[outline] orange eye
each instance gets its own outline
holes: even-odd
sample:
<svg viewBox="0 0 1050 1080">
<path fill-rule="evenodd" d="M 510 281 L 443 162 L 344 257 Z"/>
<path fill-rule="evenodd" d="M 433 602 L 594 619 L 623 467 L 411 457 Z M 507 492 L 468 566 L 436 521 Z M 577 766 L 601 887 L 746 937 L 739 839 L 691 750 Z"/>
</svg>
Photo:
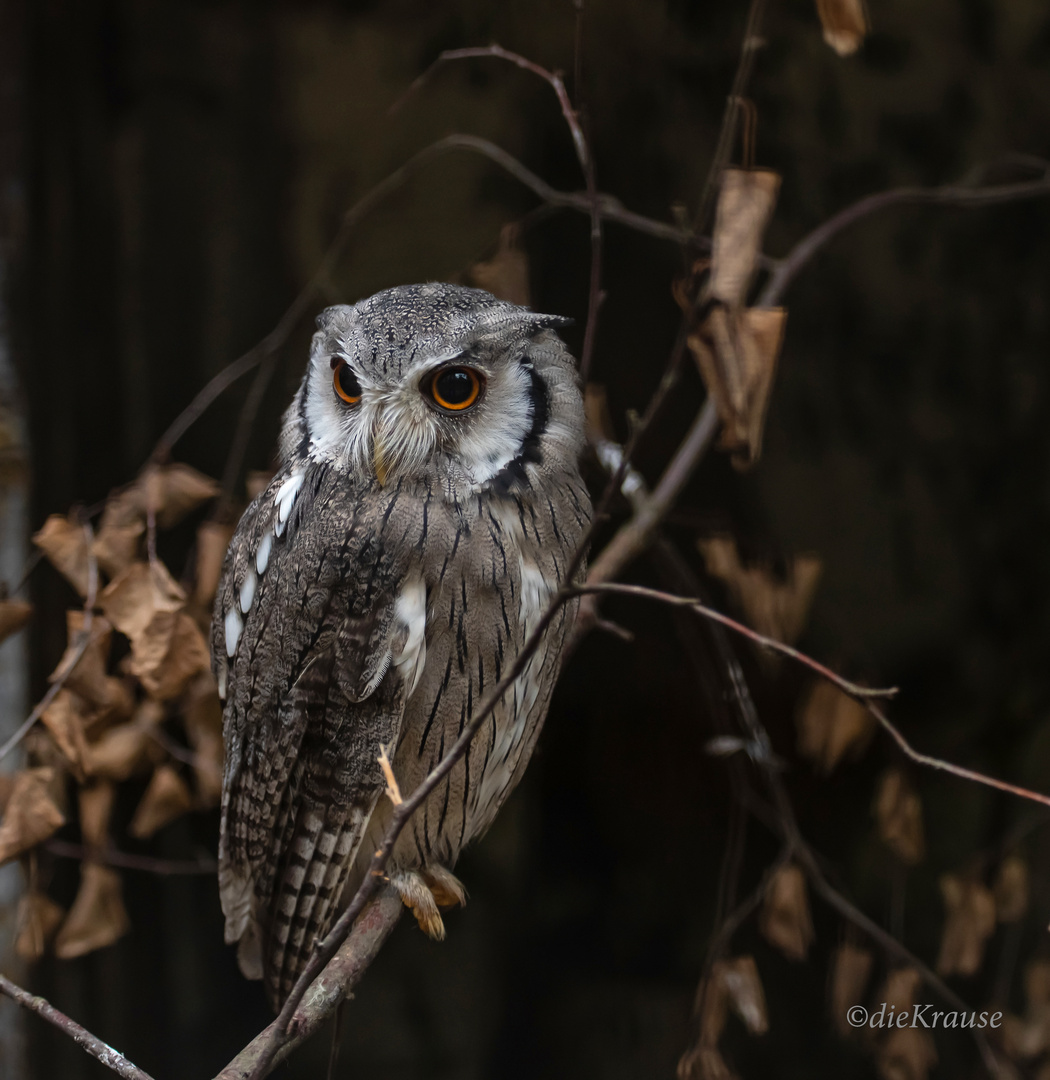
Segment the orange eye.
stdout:
<svg viewBox="0 0 1050 1080">
<path fill-rule="evenodd" d="M 345 360 L 340 360 L 335 367 L 333 374 L 333 385 L 338 396 L 348 404 L 356 404 L 361 400 L 362 390 L 357 378 Z"/>
<path fill-rule="evenodd" d="M 471 368 L 455 366 L 441 368 L 431 382 L 429 389 L 432 400 L 443 410 L 457 412 L 466 410 L 477 402 L 482 388 L 482 376 Z"/>
</svg>

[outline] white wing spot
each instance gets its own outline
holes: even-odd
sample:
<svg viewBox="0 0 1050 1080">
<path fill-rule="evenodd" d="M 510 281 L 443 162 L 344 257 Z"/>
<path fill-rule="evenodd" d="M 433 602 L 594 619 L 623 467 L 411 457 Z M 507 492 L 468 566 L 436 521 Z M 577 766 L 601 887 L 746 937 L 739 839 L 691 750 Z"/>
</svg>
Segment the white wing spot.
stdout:
<svg viewBox="0 0 1050 1080">
<path fill-rule="evenodd" d="M 226 701 L 227 681 L 227 669 L 224 663 L 218 663 L 217 679 L 218 695 L 221 701 Z"/>
<path fill-rule="evenodd" d="M 243 627 L 243 622 L 241 616 L 236 607 L 231 607 L 225 617 L 225 639 L 227 656 L 232 658 L 236 651 L 237 646 Z"/>
<path fill-rule="evenodd" d="M 426 622 L 426 589 L 422 580 L 416 579 L 405 586 L 397 598 L 395 609 L 396 617 L 407 630 L 407 639 L 399 656 L 393 661 L 407 689 L 406 698 L 413 693 L 423 672 L 426 656 L 425 630 Z"/>
<path fill-rule="evenodd" d="M 249 570 L 241 586 L 239 594 L 239 605 L 242 613 L 247 614 L 255 595 L 257 580 L 256 574 Z"/>
<path fill-rule="evenodd" d="M 257 573 L 261 575 L 264 573 L 267 567 L 274 537 L 271 533 L 265 533 L 262 538 L 257 549 L 255 561 Z"/>
<path fill-rule="evenodd" d="M 291 475 L 282 485 L 278 491 L 275 500 L 275 505 L 278 510 L 278 519 L 282 525 L 286 522 L 291 512 L 295 499 L 303 481 L 304 473 L 300 472 Z"/>
</svg>

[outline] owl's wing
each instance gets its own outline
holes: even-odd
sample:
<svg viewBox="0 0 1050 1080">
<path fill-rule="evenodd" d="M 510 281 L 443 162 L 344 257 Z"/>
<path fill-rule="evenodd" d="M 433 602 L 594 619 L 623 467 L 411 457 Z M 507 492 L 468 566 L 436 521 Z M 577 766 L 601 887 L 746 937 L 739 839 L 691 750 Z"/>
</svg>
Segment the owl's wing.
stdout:
<svg viewBox="0 0 1050 1080">
<path fill-rule="evenodd" d="M 230 546 L 213 622 L 213 654 L 220 685 L 226 684 L 224 727 L 226 751 L 220 844 L 220 885 L 228 942 L 239 942 L 242 967 L 251 978 L 264 975 L 272 998 L 282 1001 L 319 939 L 327 930 L 358 845 L 385 783 L 377 760 L 381 746 L 397 743 L 404 705 L 422 666 L 425 589 L 407 577 L 400 545 L 386 541 L 397 497 L 366 512 L 318 465 L 298 479 L 277 480 L 244 517 Z M 280 496 L 296 480 L 292 506 Z"/>
</svg>

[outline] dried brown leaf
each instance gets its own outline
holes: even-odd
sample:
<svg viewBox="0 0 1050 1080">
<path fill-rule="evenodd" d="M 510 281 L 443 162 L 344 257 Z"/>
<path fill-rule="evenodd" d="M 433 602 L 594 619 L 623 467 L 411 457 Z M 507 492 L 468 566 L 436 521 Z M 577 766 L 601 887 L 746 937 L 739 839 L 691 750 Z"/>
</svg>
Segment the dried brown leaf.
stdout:
<svg viewBox="0 0 1050 1080">
<path fill-rule="evenodd" d="M 154 743 L 147 730 L 132 722 L 109 728 L 96 743 L 88 745 L 85 757 L 85 772 L 90 776 L 123 782 L 147 764 L 149 752 Z"/>
<path fill-rule="evenodd" d="M 732 308 L 739 308 L 745 303 L 748 289 L 753 277 L 765 230 L 772 215 L 780 185 L 778 173 L 766 170 L 729 168 L 724 171 L 716 209 L 711 258 L 712 263 L 708 291 L 711 297 Z"/>
<path fill-rule="evenodd" d="M 78 793 L 78 800 L 81 836 L 84 845 L 90 849 L 102 849 L 107 846 L 110 822 L 116 793 L 115 785 L 107 779 L 80 786 Z"/>
<path fill-rule="evenodd" d="M 769 942 L 782 951 L 789 959 L 798 960 L 804 959 L 813 940 L 814 934 L 809 907 L 804 875 L 799 867 L 789 864 L 780 868 L 769 883 L 759 917 L 759 929 Z"/>
<path fill-rule="evenodd" d="M 876 1061 L 878 1072 L 881 1080 L 924 1080 L 938 1061 L 935 1045 L 929 1032 L 918 1028 L 906 1027 L 894 1029 L 880 1045 Z"/>
<path fill-rule="evenodd" d="M 219 581 L 226 552 L 234 531 L 233 526 L 213 521 L 206 521 L 201 524 L 197 532 L 196 580 L 193 600 L 202 608 L 209 609 L 214 599 Z"/>
<path fill-rule="evenodd" d="M 847 56 L 856 53 L 868 31 L 868 23 L 862 0 L 817 0 L 817 10 L 823 29 L 824 41 L 840 56 Z"/>
<path fill-rule="evenodd" d="M 686 339 L 708 391 L 714 398 L 722 424 L 718 447 L 731 453 L 734 466 L 744 470 L 754 464 L 760 456 L 766 412 L 786 324 L 786 308 L 738 309 L 717 306 L 709 314 L 703 325 Z"/>
<path fill-rule="evenodd" d="M 715 962 L 709 976 L 698 992 L 702 1003 L 700 1026 L 700 1046 L 714 1047 L 723 1032 L 730 1008 L 734 1012 L 752 1034 L 764 1034 L 768 1029 L 768 1013 L 763 988 L 753 956 L 745 955 Z"/>
<path fill-rule="evenodd" d="M 65 916 L 65 910 L 51 900 L 46 894 L 35 890 L 25 894 L 19 903 L 17 921 L 19 928 L 15 948 L 18 955 L 31 962 L 37 960 L 43 955 L 50 940 Z"/>
<path fill-rule="evenodd" d="M 981 966 L 986 942 L 996 927 L 995 903 L 992 893 L 978 880 L 947 874 L 940 877 L 940 885 L 947 915 L 937 965 L 938 972 L 943 975 L 974 975 Z"/>
<path fill-rule="evenodd" d="M 199 802 L 204 807 L 218 806 L 221 796 L 224 747 L 222 733 L 222 709 L 214 679 L 209 670 L 199 676 L 190 687 L 184 720 L 188 739 L 194 751 L 194 771 Z"/>
<path fill-rule="evenodd" d="M 1030 1060 L 1042 1054 L 1050 1044 L 1049 1017 L 1045 1008 L 1035 1014 L 1022 1017 L 1007 1015 L 1003 1020 L 1001 1031 L 1003 1049 L 1010 1058 L 1016 1060 Z"/>
<path fill-rule="evenodd" d="M 921 798 L 911 785 L 906 775 L 899 769 L 892 768 L 882 774 L 878 782 L 874 810 L 880 838 L 902 862 L 912 866 L 921 862 L 925 853 Z"/>
<path fill-rule="evenodd" d="M 104 508 L 92 549 L 100 567 L 109 578 L 115 577 L 138 558 L 145 529 L 144 513 L 140 499 L 133 488 L 110 496 Z"/>
<path fill-rule="evenodd" d="M 796 716 L 798 732 L 798 750 L 801 755 L 813 761 L 820 772 L 827 776 L 847 754 L 855 758 L 865 749 L 874 731 L 874 721 L 865 707 L 827 681 L 819 678 L 813 684 Z"/>
<path fill-rule="evenodd" d="M 894 1011 L 898 1014 L 909 1011 L 916 1002 L 918 991 L 922 984 L 922 975 L 915 967 L 898 967 L 889 971 L 877 997 L 878 1002 L 886 1004 L 888 1011 Z"/>
<path fill-rule="evenodd" d="M 848 1037 L 857 1030 L 847 1021 L 847 1011 L 853 1006 L 861 1002 L 870 977 L 873 964 L 873 954 L 868 950 L 847 942 L 836 949 L 833 959 L 829 984 L 829 1002 L 833 1021 L 842 1036 Z"/>
<path fill-rule="evenodd" d="M 108 867 L 85 861 L 82 865 L 80 887 L 68 915 L 59 932 L 55 942 L 55 955 L 62 959 L 71 959 L 112 944 L 127 932 L 130 926 L 122 898 L 122 883 L 119 874 Z"/>
<path fill-rule="evenodd" d="M 136 838 L 143 839 L 151 836 L 158 830 L 192 809 L 193 801 L 189 788 L 171 765 L 163 765 L 157 768 L 136 810 L 129 828 L 129 833 Z"/>
<path fill-rule="evenodd" d="M 130 669 L 150 695 L 160 700 L 169 700 L 180 695 L 193 677 L 208 667 L 210 660 L 208 647 L 198 626 L 191 616 L 184 611 L 157 613 L 141 635 L 132 641 L 132 660 Z"/>
<path fill-rule="evenodd" d="M 84 769 L 86 746 L 84 732 L 86 707 L 84 702 L 70 690 L 62 688 L 41 715 L 41 720 L 55 744 L 76 776 L 82 776 Z"/>
<path fill-rule="evenodd" d="M 1024 916 L 1029 904 L 1029 874 L 1027 865 L 1024 860 L 1017 856 L 1008 856 L 1001 864 L 995 881 L 994 892 L 998 919 L 1002 922 L 1017 922 Z"/>
<path fill-rule="evenodd" d="M 0 642 L 19 630 L 26 624 L 31 616 L 33 609 L 32 605 L 27 602 L 15 599 L 2 599 L 0 603 Z"/>
<path fill-rule="evenodd" d="M 50 796 L 49 788 L 55 772 L 50 768 L 35 768 L 17 772 L 0 827 L 0 866 L 45 840 L 64 824 L 64 817 Z"/>
<path fill-rule="evenodd" d="M 133 642 L 142 636 L 158 612 L 176 612 L 185 604 L 186 595 L 161 563 L 135 562 L 115 578 L 100 594 L 99 603 L 108 621 Z"/>
<path fill-rule="evenodd" d="M 520 243 L 520 228 L 515 222 L 501 228 L 497 250 L 491 260 L 475 263 L 466 273 L 467 284 L 486 290 L 501 299 L 517 305 L 527 307 L 531 306 L 528 258 Z"/>
<path fill-rule="evenodd" d="M 728 537 L 713 537 L 698 540 L 698 546 L 710 574 L 725 583 L 749 625 L 763 635 L 788 643 L 795 641 L 804 628 L 820 577 L 822 563 L 814 556 L 802 555 L 790 560 L 783 581 L 775 576 L 770 566 L 761 564 L 746 566 L 741 562 L 735 542 Z"/>
<path fill-rule="evenodd" d="M 158 528 L 170 528 L 197 507 L 219 494 L 221 487 L 215 480 L 182 463 L 163 466 L 149 466 L 141 475 L 136 484 L 144 514 L 152 510 Z"/>
<path fill-rule="evenodd" d="M 42 529 L 33 536 L 33 542 L 41 549 L 52 564 L 73 586 L 81 597 L 86 597 L 88 590 L 89 568 L 89 553 L 87 537 L 81 524 L 72 518 L 55 514 L 48 518 Z"/>
</svg>

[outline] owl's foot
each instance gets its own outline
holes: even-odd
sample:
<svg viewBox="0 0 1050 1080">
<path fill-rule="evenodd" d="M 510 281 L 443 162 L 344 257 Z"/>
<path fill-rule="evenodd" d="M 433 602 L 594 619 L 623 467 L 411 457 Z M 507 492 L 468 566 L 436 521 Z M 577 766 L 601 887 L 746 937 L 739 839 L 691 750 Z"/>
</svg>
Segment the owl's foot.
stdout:
<svg viewBox="0 0 1050 1080">
<path fill-rule="evenodd" d="M 398 890 L 403 902 L 413 913 L 421 929 L 432 939 L 440 941 L 445 939 L 445 928 L 439 909 L 443 907 L 463 906 L 466 902 L 466 892 L 462 884 L 450 871 L 439 865 L 431 865 L 420 869 L 396 870 L 390 876 L 390 882 Z"/>
</svg>

